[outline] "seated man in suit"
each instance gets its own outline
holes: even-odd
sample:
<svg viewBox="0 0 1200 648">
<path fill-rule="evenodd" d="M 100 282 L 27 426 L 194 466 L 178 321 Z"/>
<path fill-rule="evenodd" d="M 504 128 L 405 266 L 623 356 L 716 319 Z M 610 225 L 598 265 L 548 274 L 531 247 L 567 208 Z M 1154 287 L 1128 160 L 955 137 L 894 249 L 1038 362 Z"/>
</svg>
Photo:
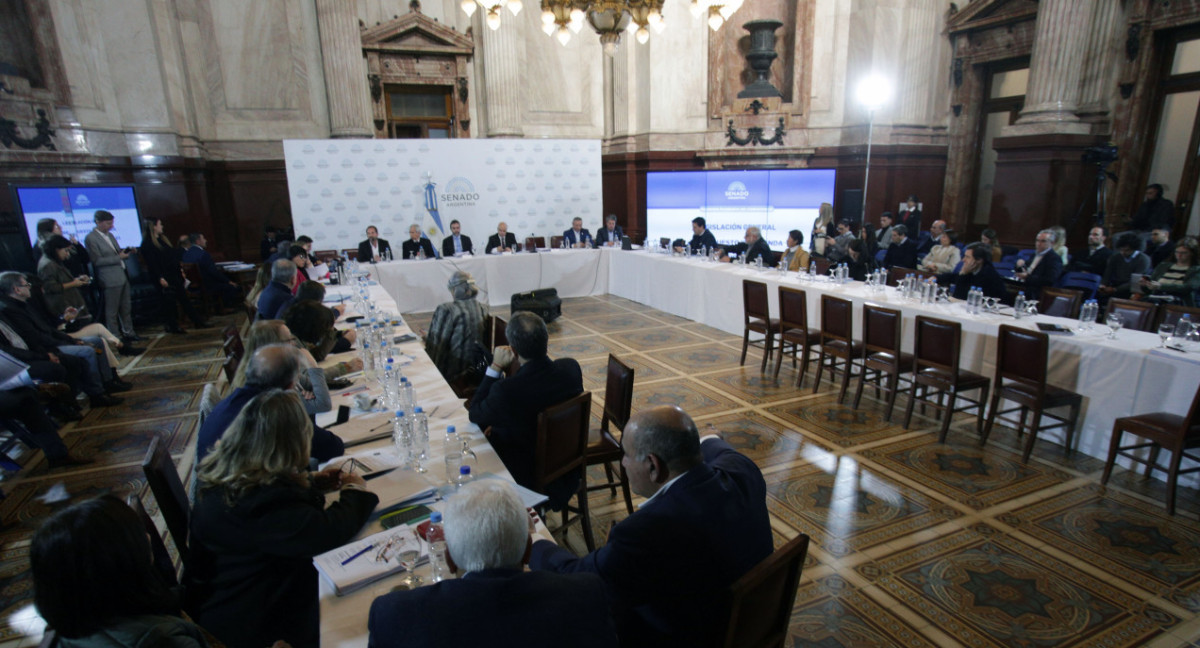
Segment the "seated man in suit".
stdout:
<svg viewBox="0 0 1200 648">
<path fill-rule="evenodd" d="M 892 242 L 891 231 L 895 223 L 894 214 L 889 211 L 885 211 L 880 216 L 880 226 L 875 232 L 875 248 L 886 250 Z"/>
<path fill-rule="evenodd" d="M 770 249 L 766 241 L 762 239 L 760 228 L 752 226 L 747 229 L 744 235 L 744 242 L 731 246 L 725 246 L 722 250 L 720 261 L 725 262 L 731 262 L 730 253 L 744 255 L 746 264 L 753 264 L 757 258 L 762 258 L 764 267 L 774 266 L 774 254 Z"/>
<path fill-rule="evenodd" d="M 487 480 L 469 484 L 446 502 L 444 526 L 447 564 L 459 577 L 412 590 L 391 592 L 374 600 L 369 615 L 370 646 L 377 648 L 440 648 L 450 646 L 519 646 L 530 648 L 566 646 L 617 647 L 617 639 L 603 582 L 593 574 L 562 574 L 523 571 L 530 552 L 529 516 L 514 488 L 501 480 Z M 464 622 L 464 610 L 472 610 L 470 622 Z"/>
<path fill-rule="evenodd" d="M 703 249 L 707 249 L 710 252 L 718 247 L 715 237 L 706 227 L 706 220 L 702 217 L 697 217 L 692 220 L 692 227 L 694 235 L 688 244 L 689 252 L 693 254 Z M 676 251 L 682 251 L 682 246 L 675 245 Z"/>
<path fill-rule="evenodd" d="M 841 219 L 837 225 L 837 235 L 833 240 L 831 244 L 827 241 L 825 255 L 832 263 L 840 263 L 847 260 L 849 256 L 848 249 L 850 242 L 856 239 L 853 229 L 853 222 L 848 219 Z"/>
<path fill-rule="evenodd" d="M 891 227 L 892 244 L 887 248 L 883 264 L 885 268 L 899 267 L 915 269 L 917 264 L 917 245 L 915 241 L 908 237 L 908 227 L 900 223 Z"/>
<path fill-rule="evenodd" d="M 264 237 L 260 243 L 260 254 L 261 260 L 265 261 L 278 251 L 278 230 L 273 226 L 266 226 L 264 233 Z"/>
<path fill-rule="evenodd" d="M 1062 258 L 1053 250 L 1057 237 L 1055 233 L 1049 229 L 1044 229 L 1037 234 L 1035 243 L 1036 253 L 1032 261 L 1026 269 L 1023 260 L 1018 260 L 1015 276 L 1024 282 L 1023 291 L 1027 300 L 1039 298 L 1042 287 L 1053 286 L 1062 273 L 1063 267 Z"/>
<path fill-rule="evenodd" d="M 783 257 L 780 262 L 790 271 L 794 272 L 808 269 L 810 261 L 810 255 L 803 247 L 803 234 L 799 229 L 794 229 L 789 232 L 787 243 L 788 247 L 783 254 Z"/>
<path fill-rule="evenodd" d="M 939 245 L 941 237 L 946 229 L 946 223 L 942 220 L 935 220 L 930 227 L 928 238 L 922 237 L 917 250 L 918 256 L 922 256 L 929 253 L 935 245 Z"/>
<path fill-rule="evenodd" d="M 572 248 L 588 248 L 592 247 L 593 240 L 591 235 L 588 230 L 582 227 L 582 218 L 576 216 L 572 222 L 572 228 L 564 231 L 563 236 L 565 245 Z"/>
<path fill-rule="evenodd" d="M 630 487 L 637 495 L 648 498 L 637 511 L 611 528 L 606 545 L 582 558 L 544 539 L 534 543 L 530 565 L 532 569 L 570 573 L 587 572 L 600 574 L 612 593 L 621 646 L 674 647 L 707 645 L 722 626 L 722 600 L 728 587 L 774 551 L 765 497 L 765 481 L 757 465 L 714 434 L 701 440 L 694 421 L 677 406 L 662 406 L 639 412 L 630 419 L 621 440 Z"/>
<path fill-rule="evenodd" d="M 1113 297 L 1125 299 L 1131 298 L 1131 275 L 1136 274 L 1149 274 L 1152 269 L 1149 256 L 1140 251 L 1141 241 L 1135 232 L 1126 232 L 1117 237 L 1116 252 L 1109 257 L 1098 291 L 1098 298 L 1102 304 L 1106 304 L 1108 299 Z"/>
<path fill-rule="evenodd" d="M 391 253 L 390 245 L 388 240 L 378 238 L 378 229 L 373 225 L 367 227 L 366 232 L 368 238 L 359 244 L 356 259 L 359 263 L 377 263 L 388 258 Z"/>
<path fill-rule="evenodd" d="M 517 483 L 528 488 L 536 488 L 534 481 L 534 458 L 537 440 L 537 417 L 542 410 L 583 393 L 582 374 L 578 362 L 570 358 L 550 359 L 547 354 L 548 333 L 545 323 L 539 316 L 529 312 L 518 312 L 510 320 L 505 331 L 510 345 L 495 348 L 493 361 L 475 394 L 469 412 L 469 418 L 488 434 L 490 442 Z M 580 473 L 575 471 L 560 478 L 544 489 L 552 508 L 559 511 L 577 489 Z M 520 367 L 511 377 L 503 378 L 502 371 L 516 358 Z"/>
<path fill-rule="evenodd" d="M 271 280 L 260 294 L 256 306 L 257 311 L 256 320 L 280 319 L 284 306 L 292 299 L 292 286 L 296 278 L 296 265 L 288 259 L 281 259 L 274 262 L 271 267 Z"/>
<path fill-rule="evenodd" d="M 236 389 L 227 397 L 215 406 L 202 425 L 197 438 L 196 463 L 200 462 L 213 448 L 243 408 L 256 396 L 265 391 L 276 389 L 290 390 L 295 388 L 301 366 L 302 351 L 292 346 L 281 344 L 272 344 L 260 348 L 249 358 L 242 360 L 251 363 L 247 366 L 245 385 Z M 340 437 L 314 424 L 312 436 L 311 456 L 321 462 L 340 456 L 344 453 L 344 445 Z M 325 380 L 322 372 L 319 379 Z M 304 364 L 314 364 L 306 360 Z M 319 374 L 309 374 L 314 377 Z"/>
<path fill-rule="evenodd" d="M 409 230 L 409 238 L 402 243 L 402 258 L 407 260 L 423 258 L 428 259 L 437 259 L 436 253 L 431 243 L 427 238 L 423 237 L 419 226 L 415 224 L 411 224 Z"/>
<path fill-rule="evenodd" d="M 515 235 L 507 231 L 507 226 L 505 222 L 500 222 L 497 226 L 497 233 L 490 236 L 485 250 L 485 254 L 513 252 L 515 250 L 517 243 Z"/>
<path fill-rule="evenodd" d="M 938 277 L 939 284 L 953 283 L 954 287 L 952 294 L 956 299 L 965 300 L 972 288 L 981 288 L 985 296 L 1003 299 L 1007 296 L 1007 290 L 1003 279 L 992 264 L 990 249 L 986 245 L 977 242 L 967 246 L 963 255 L 961 268 L 957 274 L 946 273 Z"/>
<path fill-rule="evenodd" d="M 596 233 L 595 243 L 597 247 L 603 246 L 610 247 L 620 247 L 622 243 L 623 231 L 621 227 L 617 224 L 617 218 L 615 214 L 608 214 L 605 221 L 605 227 Z"/>
<path fill-rule="evenodd" d="M 69 452 L 58 433 L 58 426 L 48 415 L 39 398 L 39 392 L 50 394 L 57 392 L 65 396 L 71 388 L 61 383 L 44 383 L 36 386 L 27 369 L 21 371 L 0 385 L 0 418 L 18 420 L 23 426 L 11 426 L 10 432 L 27 445 L 42 450 L 51 469 L 69 466 L 79 466 L 93 463 Z M 19 362 L 14 356 L 1 354 L 10 363 Z M 72 420 L 80 419 L 77 414 Z"/>
<path fill-rule="evenodd" d="M 218 296 L 227 305 L 240 303 L 242 291 L 239 285 L 233 281 L 215 265 L 213 258 L 206 250 L 207 241 L 203 234 L 193 233 L 188 235 L 192 245 L 182 254 L 182 262 L 196 264 L 203 281 L 203 289 Z"/>
<path fill-rule="evenodd" d="M 1103 276 L 1107 265 L 1108 259 L 1114 252 L 1105 245 L 1109 230 L 1104 226 L 1095 226 L 1089 231 L 1087 247 L 1076 251 L 1071 256 L 1071 261 L 1066 268 L 1065 272 L 1086 272 Z"/>
<path fill-rule="evenodd" d="M 1149 242 L 1145 245 L 1146 253 L 1150 258 L 1150 266 L 1152 270 L 1166 260 L 1173 259 L 1174 251 L 1176 244 L 1169 239 L 1171 232 L 1169 229 L 1161 228 L 1155 228 L 1150 233 L 1150 237 Z"/>
<path fill-rule="evenodd" d="M 467 254 L 473 254 L 473 247 L 470 237 L 461 234 L 461 224 L 457 219 L 450 222 L 451 235 L 446 237 L 443 241 L 442 246 L 443 258 L 460 256 Z"/>
</svg>

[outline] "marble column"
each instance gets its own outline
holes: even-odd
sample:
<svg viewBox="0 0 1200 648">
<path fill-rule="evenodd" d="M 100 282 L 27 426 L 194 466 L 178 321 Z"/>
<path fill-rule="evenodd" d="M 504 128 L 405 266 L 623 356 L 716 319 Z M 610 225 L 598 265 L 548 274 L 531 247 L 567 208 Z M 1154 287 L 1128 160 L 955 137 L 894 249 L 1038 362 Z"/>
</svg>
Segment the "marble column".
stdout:
<svg viewBox="0 0 1200 648">
<path fill-rule="evenodd" d="M 1080 113 L 1087 114 L 1105 113 L 1109 112 L 1108 98 L 1115 86 L 1117 70 L 1124 50 L 1117 45 L 1121 42 L 1117 26 L 1122 26 L 1121 9 L 1118 3 L 1102 2 L 1096 4 L 1089 33 L 1088 56 L 1085 68 L 1080 103 Z"/>
<path fill-rule="evenodd" d="M 940 66 L 935 72 L 935 66 L 940 65 L 944 59 L 943 48 L 948 49 L 949 44 L 941 31 L 944 6 L 937 0 L 920 0 L 911 3 L 904 13 L 906 21 L 903 37 L 901 76 L 895 123 L 907 125 L 925 125 L 933 122 L 932 109 L 935 83 L 939 90 L 945 86 L 945 77 Z"/>
<path fill-rule="evenodd" d="M 496 31 L 486 27 L 485 23 L 477 20 L 475 24 L 483 26 L 475 32 L 481 34 L 483 43 L 483 72 L 486 112 L 486 137 L 522 137 L 521 114 L 521 91 L 522 87 L 520 66 L 524 63 L 519 56 L 518 38 L 523 26 L 519 21 L 511 20 Z"/>
<path fill-rule="evenodd" d="M 370 122 L 369 92 L 356 11 L 354 3 L 348 0 L 316 0 L 317 19 L 330 122 L 330 137 L 335 138 L 370 138 L 374 136 L 374 130 Z"/>
<path fill-rule="evenodd" d="M 1076 114 L 1080 107 L 1084 70 L 1088 54 L 1089 34 L 1095 0 L 1042 0 L 1039 4 L 1025 105 L 1018 122 L 1004 131 L 1004 136 L 1032 134 L 1086 134 L 1090 129 Z"/>
</svg>

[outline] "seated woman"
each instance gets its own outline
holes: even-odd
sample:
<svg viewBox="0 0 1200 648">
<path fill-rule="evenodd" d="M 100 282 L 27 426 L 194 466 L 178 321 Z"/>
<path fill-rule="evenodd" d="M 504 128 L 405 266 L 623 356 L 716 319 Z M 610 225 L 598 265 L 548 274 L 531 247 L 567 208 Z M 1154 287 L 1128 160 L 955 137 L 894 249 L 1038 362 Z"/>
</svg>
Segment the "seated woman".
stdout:
<svg viewBox="0 0 1200 648">
<path fill-rule="evenodd" d="M 1176 244 L 1173 261 L 1169 260 L 1161 263 L 1154 269 L 1150 277 L 1143 276 L 1139 285 L 1134 288 L 1133 299 L 1143 299 L 1148 296 L 1157 295 L 1173 296 L 1179 303 L 1191 307 L 1196 305 L 1195 296 L 1200 287 L 1200 244 L 1195 237 L 1188 236 L 1182 239 Z"/>
<path fill-rule="evenodd" d="M 296 338 L 282 320 L 263 320 L 253 324 L 248 332 L 244 342 L 245 353 L 231 382 L 231 390 L 245 386 L 248 361 L 258 349 L 273 344 L 293 344 L 299 347 L 303 367 L 297 382 L 306 412 L 311 416 L 332 410 L 331 398 L 327 387 L 328 373 L 317 365 L 311 353 L 296 342 Z"/>
<path fill-rule="evenodd" d="M 281 308 L 282 318 L 299 340 L 303 342 L 316 360 L 321 361 L 330 353 L 343 353 L 350 350 L 356 339 L 355 330 L 340 331 L 334 327 L 334 323 L 345 311 L 345 304 L 340 304 L 327 308 L 323 303 L 326 291 L 324 285 L 316 281 L 307 281 L 302 284 L 294 297 Z"/>
<path fill-rule="evenodd" d="M 65 321 L 65 332 L 75 338 L 83 340 L 104 351 L 110 366 L 115 367 L 120 366 L 112 349 L 123 355 L 137 355 L 145 351 L 126 344 L 102 324 L 95 322 L 89 313 L 80 287 L 91 284 L 91 278 L 87 275 L 74 276 L 65 264 L 72 251 L 72 243 L 60 235 L 52 235 L 42 244 L 43 254 L 38 264 L 38 277 L 41 283 L 40 288 L 41 299 L 49 322 Z"/>
<path fill-rule="evenodd" d="M 867 253 L 867 243 L 862 239 L 855 238 L 849 242 L 847 248 L 847 255 L 843 262 L 847 265 L 848 276 L 855 281 L 866 281 L 867 274 L 874 271 L 876 264 L 874 258 Z"/>
<path fill-rule="evenodd" d="M 448 281 L 448 288 L 454 299 L 437 307 L 425 338 L 426 351 L 446 380 L 459 392 L 470 387 L 477 386 L 482 379 L 483 371 L 478 365 L 481 361 L 485 363 L 486 348 L 482 344 L 488 317 L 488 307 L 474 298 L 479 292 L 471 274 L 457 270 Z"/>
<path fill-rule="evenodd" d="M 30 549 L 30 562 L 37 610 L 57 635 L 56 647 L 67 648 L 90 646 L 125 647 L 154 646 L 172 648 L 201 648 L 209 646 L 201 630 L 181 617 L 179 601 L 153 566 L 151 550 L 145 528 L 135 512 L 114 495 L 107 494 L 62 508 L 45 520 L 33 537 Z"/>
<path fill-rule="evenodd" d="M 986 245 L 991 249 L 992 259 L 993 264 L 999 262 L 1003 256 L 1003 250 L 995 230 L 990 228 L 982 230 L 980 242 Z"/>
<path fill-rule="evenodd" d="M 337 466 L 315 474 L 308 472 L 312 427 L 295 392 L 271 389 L 254 397 L 234 420 L 217 445 L 199 464 L 197 497 L 191 519 L 191 555 L 188 572 L 189 597 L 195 594 L 196 620 L 230 648 L 263 648 L 282 638 L 294 648 L 319 646 L 318 576 L 311 558 L 345 544 L 360 531 L 378 502 L 378 497 L 366 490 L 362 477 L 342 472 Z M 326 490 L 340 490 L 339 500 L 326 508 Z"/>
<path fill-rule="evenodd" d="M 919 269 L 942 274 L 953 272 L 961 260 L 961 253 L 956 245 L 957 237 L 953 230 L 945 229 L 938 242 L 923 259 Z"/>
<path fill-rule="evenodd" d="M 271 262 L 265 261 L 258 267 L 255 283 L 253 287 L 249 292 L 245 300 L 245 306 L 257 309 L 258 299 L 261 293 L 271 281 Z"/>
</svg>

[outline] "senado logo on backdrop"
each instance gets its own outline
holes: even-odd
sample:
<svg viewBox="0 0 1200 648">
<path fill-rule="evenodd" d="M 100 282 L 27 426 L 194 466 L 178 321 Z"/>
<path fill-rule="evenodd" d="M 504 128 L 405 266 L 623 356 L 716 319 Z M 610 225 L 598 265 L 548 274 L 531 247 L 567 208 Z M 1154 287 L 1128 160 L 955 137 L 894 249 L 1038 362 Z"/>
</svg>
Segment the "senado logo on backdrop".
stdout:
<svg viewBox="0 0 1200 648">
<path fill-rule="evenodd" d="M 76 207 L 86 207 L 90 206 L 91 202 L 87 195 L 81 193 L 76 196 L 75 203 Z"/>
<path fill-rule="evenodd" d="M 444 190 L 439 197 L 440 202 L 443 207 L 474 207 L 481 197 L 476 190 L 473 185 L 467 178 L 459 176 L 451 179 L 445 186 Z"/>
<path fill-rule="evenodd" d="M 735 181 L 730 183 L 725 191 L 725 197 L 729 200 L 747 200 L 751 194 L 742 181 Z"/>
</svg>

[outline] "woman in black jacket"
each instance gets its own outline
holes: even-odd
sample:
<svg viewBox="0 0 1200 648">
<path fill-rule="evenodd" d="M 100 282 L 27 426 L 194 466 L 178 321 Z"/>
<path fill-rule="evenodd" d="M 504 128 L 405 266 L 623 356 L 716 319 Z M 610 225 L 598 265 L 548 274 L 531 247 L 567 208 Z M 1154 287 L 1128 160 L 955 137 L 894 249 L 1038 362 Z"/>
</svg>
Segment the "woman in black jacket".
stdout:
<svg viewBox="0 0 1200 648">
<path fill-rule="evenodd" d="M 206 328 L 210 326 L 195 310 L 186 296 L 183 276 L 180 264 L 181 252 L 171 245 L 168 238 L 163 234 L 163 222 L 161 218 L 149 218 L 144 223 L 144 237 L 140 250 L 152 283 L 159 289 L 163 320 L 166 331 L 170 333 L 183 334 L 187 332 L 178 326 L 177 314 L 180 306 L 196 328 Z"/>
</svg>

